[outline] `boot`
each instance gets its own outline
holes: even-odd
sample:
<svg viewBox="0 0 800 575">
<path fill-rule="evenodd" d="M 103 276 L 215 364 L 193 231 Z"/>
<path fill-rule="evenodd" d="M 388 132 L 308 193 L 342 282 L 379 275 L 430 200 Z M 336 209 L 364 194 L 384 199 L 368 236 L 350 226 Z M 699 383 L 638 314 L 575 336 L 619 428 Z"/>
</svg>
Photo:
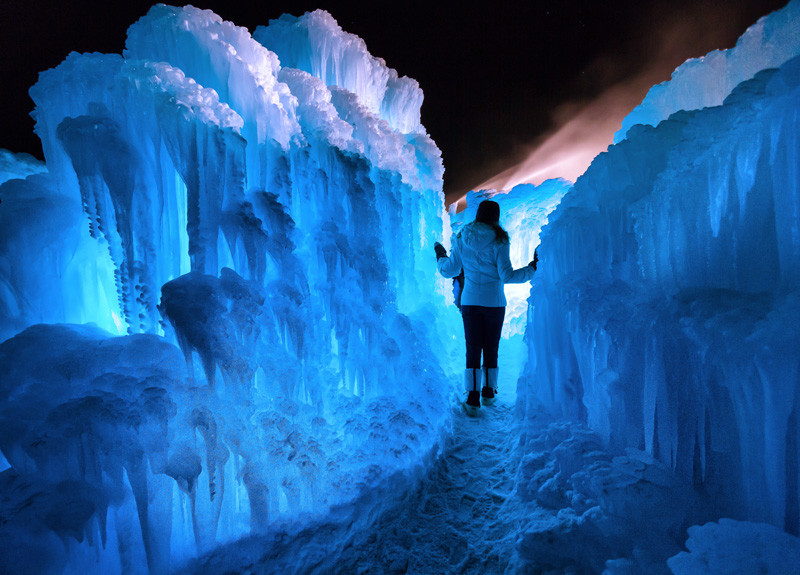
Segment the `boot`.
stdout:
<svg viewBox="0 0 800 575">
<path fill-rule="evenodd" d="M 498 375 L 498 368 L 490 368 L 484 367 L 483 369 L 485 373 L 484 384 L 481 393 L 482 401 L 484 405 L 491 405 L 495 403 L 496 399 Z"/>
<path fill-rule="evenodd" d="M 481 406 L 480 396 L 480 392 L 482 380 L 482 370 L 479 368 L 468 368 L 465 372 L 465 388 L 468 393 L 466 402 L 462 403 L 467 415 L 473 416 L 477 415 L 478 410 Z"/>
</svg>

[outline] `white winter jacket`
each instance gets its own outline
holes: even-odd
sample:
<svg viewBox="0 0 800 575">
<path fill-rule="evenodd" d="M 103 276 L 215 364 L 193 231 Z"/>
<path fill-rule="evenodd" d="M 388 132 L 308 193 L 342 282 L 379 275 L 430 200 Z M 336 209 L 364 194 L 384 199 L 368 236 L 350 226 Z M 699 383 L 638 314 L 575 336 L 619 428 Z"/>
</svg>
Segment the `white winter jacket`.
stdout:
<svg viewBox="0 0 800 575">
<path fill-rule="evenodd" d="M 437 266 L 442 275 L 449 278 L 457 276 L 463 267 L 465 275 L 465 283 L 461 298 L 461 305 L 472 305 L 488 307 L 505 307 L 507 303 L 503 287 L 504 283 L 525 283 L 533 277 L 534 269 L 529 266 L 514 270 L 510 261 L 509 253 L 510 243 L 497 240 L 494 228 L 478 221 L 466 225 L 453 241 L 450 255 L 437 259 Z"/>
</svg>

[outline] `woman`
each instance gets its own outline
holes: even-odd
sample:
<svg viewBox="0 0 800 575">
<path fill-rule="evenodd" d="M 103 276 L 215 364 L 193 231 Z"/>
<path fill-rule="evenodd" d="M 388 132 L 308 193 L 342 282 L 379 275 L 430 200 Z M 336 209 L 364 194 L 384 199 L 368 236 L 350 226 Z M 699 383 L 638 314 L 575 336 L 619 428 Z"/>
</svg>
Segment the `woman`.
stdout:
<svg viewBox="0 0 800 575">
<path fill-rule="evenodd" d="M 449 258 L 444 247 L 437 242 L 434 247 L 436 252 L 438 269 L 443 276 L 450 278 L 459 275 L 463 266 L 464 286 L 460 301 L 466 341 L 466 363 L 465 384 L 468 395 L 465 407 L 468 413 L 475 414 L 481 405 L 481 396 L 486 404 L 493 403 L 497 389 L 498 371 L 498 350 L 506 303 L 503 287 L 505 283 L 524 283 L 531 279 L 536 269 L 537 257 L 525 267 L 516 270 L 512 267 L 509 256 L 510 242 L 508 234 L 499 224 L 500 211 L 499 204 L 488 199 L 479 205 L 474 222 L 467 225 L 455 237 Z M 481 370 L 481 354 L 483 354 L 483 370 Z"/>
</svg>

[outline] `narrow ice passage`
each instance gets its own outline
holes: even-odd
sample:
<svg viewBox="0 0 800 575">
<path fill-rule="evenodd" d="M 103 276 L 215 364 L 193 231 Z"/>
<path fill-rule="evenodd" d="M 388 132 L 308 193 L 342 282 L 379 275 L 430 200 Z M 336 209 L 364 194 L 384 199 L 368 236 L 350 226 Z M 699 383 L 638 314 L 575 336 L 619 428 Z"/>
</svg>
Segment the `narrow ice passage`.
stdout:
<svg viewBox="0 0 800 575">
<path fill-rule="evenodd" d="M 454 416 L 452 434 L 447 440 L 441 457 L 419 484 L 375 522 L 374 531 L 363 532 L 354 538 L 353 545 L 330 572 L 348 573 L 381 572 L 414 574 L 449 573 L 504 574 L 512 557 L 520 525 L 513 498 L 518 457 L 519 428 L 514 429 L 513 418 L 516 382 L 506 370 L 506 377 L 501 376 L 497 404 L 481 409 L 477 417 L 469 417 L 459 410 Z"/>
<path fill-rule="evenodd" d="M 685 63 L 644 101 L 632 126 L 573 183 L 559 180 L 517 186 L 508 193 L 471 192 L 460 215 L 445 208 L 443 156 L 421 122 L 422 90 L 416 81 L 399 75 L 324 11 L 281 17 L 251 33 L 205 10 L 157 5 L 131 27 L 123 54 L 71 54 L 30 88 L 46 164 L 0 152 L 0 198 L 0 572 L 165 575 L 177 573 L 535 573 L 627 575 L 796 574 L 800 556 L 800 30 L 800 0 L 756 23 L 734 48 Z M 537 244 L 540 264 L 531 284 L 510 288 L 500 360 L 500 399 L 471 420 L 458 407 L 464 366 L 463 331 L 449 281 L 437 274 L 434 241 L 446 246 L 487 195 L 500 204 L 515 267 L 531 260 Z"/>
<path fill-rule="evenodd" d="M 224 573 L 247 569 L 251 573 L 385 573 L 428 574 L 465 573 L 502 574 L 512 560 L 521 523 L 518 505 L 514 498 L 515 478 L 519 463 L 519 428 L 514 426 L 513 412 L 516 398 L 516 381 L 519 369 L 510 350 L 522 343 L 518 339 L 501 343 L 501 374 L 496 405 L 482 408 L 477 417 L 467 417 L 457 404 L 453 406 L 453 427 L 443 446 L 441 455 L 420 480 L 411 486 L 403 482 L 375 493 L 366 493 L 351 507 L 331 514 L 326 520 L 298 532 L 278 531 L 272 535 L 230 545 L 188 566 L 184 573 Z"/>
</svg>

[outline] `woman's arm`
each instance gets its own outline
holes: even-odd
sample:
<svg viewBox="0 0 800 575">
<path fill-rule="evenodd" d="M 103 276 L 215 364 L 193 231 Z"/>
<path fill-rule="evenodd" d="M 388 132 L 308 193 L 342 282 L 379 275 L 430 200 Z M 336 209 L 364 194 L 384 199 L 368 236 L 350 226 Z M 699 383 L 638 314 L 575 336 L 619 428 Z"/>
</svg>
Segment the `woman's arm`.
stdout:
<svg viewBox="0 0 800 575">
<path fill-rule="evenodd" d="M 524 283 L 531 280 L 535 271 L 533 267 L 529 265 L 519 269 L 513 269 L 510 259 L 510 243 L 503 242 L 498 248 L 497 257 L 497 267 L 498 273 L 503 283 Z"/>
<path fill-rule="evenodd" d="M 437 256 L 437 266 L 440 272 L 444 277 L 451 278 L 460 274 L 462 267 L 462 262 L 460 252 L 460 238 L 455 238 L 453 242 L 451 253 L 449 257 L 447 255 Z"/>
</svg>

